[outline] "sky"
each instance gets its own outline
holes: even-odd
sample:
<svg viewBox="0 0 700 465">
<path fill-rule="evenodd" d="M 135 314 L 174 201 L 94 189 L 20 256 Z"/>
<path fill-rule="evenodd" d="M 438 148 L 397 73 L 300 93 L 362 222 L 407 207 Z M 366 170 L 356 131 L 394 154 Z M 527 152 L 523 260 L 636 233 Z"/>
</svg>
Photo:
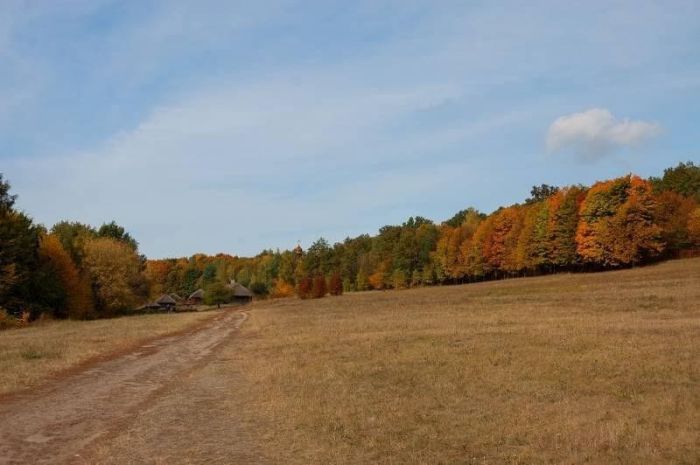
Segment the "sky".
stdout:
<svg viewBox="0 0 700 465">
<path fill-rule="evenodd" d="M 320 236 L 335 242 L 419 215 L 439 222 L 470 206 L 485 212 L 526 199 L 533 184 L 586 184 L 632 172 L 647 177 L 685 160 L 700 162 L 700 1 L 591 1 L 285 1 L 154 1 L 56 0 L 51 2 L 3 0 L 0 4 L 0 171 L 11 183 L 20 208 L 48 227 L 63 219 L 96 225 L 115 220 L 139 240 L 141 252 L 153 258 L 222 252 L 249 257 L 267 248 L 307 247 Z"/>
</svg>

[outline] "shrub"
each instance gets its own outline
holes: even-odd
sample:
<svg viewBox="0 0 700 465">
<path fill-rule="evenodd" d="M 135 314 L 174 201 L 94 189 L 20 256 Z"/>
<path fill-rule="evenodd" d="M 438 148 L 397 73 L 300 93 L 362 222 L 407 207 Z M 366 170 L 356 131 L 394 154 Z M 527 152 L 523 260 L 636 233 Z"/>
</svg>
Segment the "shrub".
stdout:
<svg viewBox="0 0 700 465">
<path fill-rule="evenodd" d="M 312 298 L 320 298 L 324 297 L 327 293 L 327 289 L 326 280 L 323 275 L 317 275 L 313 280 L 312 288 L 311 292 Z"/>
<path fill-rule="evenodd" d="M 297 288 L 297 295 L 302 299 L 306 299 L 311 297 L 312 284 L 312 280 L 308 275 L 299 281 Z"/>
<path fill-rule="evenodd" d="M 295 291 L 293 286 L 282 279 L 278 279 L 276 282 L 271 294 L 275 298 L 282 298 L 291 297 Z"/>
<path fill-rule="evenodd" d="M 343 291 L 343 282 L 339 272 L 335 272 L 330 278 L 329 287 L 329 293 L 334 296 L 342 295 Z"/>
</svg>

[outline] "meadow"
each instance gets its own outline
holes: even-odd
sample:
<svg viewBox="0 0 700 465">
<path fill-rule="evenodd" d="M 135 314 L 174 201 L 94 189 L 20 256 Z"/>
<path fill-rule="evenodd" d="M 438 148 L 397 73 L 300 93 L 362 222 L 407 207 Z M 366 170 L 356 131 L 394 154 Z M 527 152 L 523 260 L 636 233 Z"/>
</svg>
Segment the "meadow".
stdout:
<svg viewBox="0 0 700 465">
<path fill-rule="evenodd" d="M 229 412 L 257 431 L 255 436 L 271 463 L 300 464 L 537 464 L 541 463 L 700 464 L 700 259 L 687 259 L 627 270 L 589 274 L 567 274 L 464 285 L 352 294 L 317 300 L 292 299 L 255 303 L 236 343 L 224 349 L 230 368 L 244 378 L 230 395 L 238 400 Z"/>
<path fill-rule="evenodd" d="M 56 375 L 78 368 L 81 364 L 131 349 L 143 342 L 158 337 L 188 329 L 197 324 L 213 317 L 214 312 L 201 313 L 197 312 L 144 315 L 89 321 L 60 320 L 34 323 L 30 327 L 0 331 L 0 396 L 36 386 Z"/>
</svg>

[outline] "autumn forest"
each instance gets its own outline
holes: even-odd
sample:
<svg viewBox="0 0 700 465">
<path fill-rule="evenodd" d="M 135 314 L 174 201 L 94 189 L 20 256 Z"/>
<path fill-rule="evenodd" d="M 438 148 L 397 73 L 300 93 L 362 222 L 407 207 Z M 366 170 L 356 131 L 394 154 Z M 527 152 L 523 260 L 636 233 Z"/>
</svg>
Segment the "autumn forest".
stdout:
<svg viewBox="0 0 700 465">
<path fill-rule="evenodd" d="M 664 259 L 696 255 L 700 249 L 700 167 L 690 162 L 665 170 L 662 176 L 643 179 L 634 174 L 599 182 L 591 186 L 535 186 L 526 201 L 501 208 L 487 215 L 470 207 L 439 224 L 422 217 L 411 217 L 401 225 L 383 226 L 375 236 L 365 234 L 330 245 L 323 237 L 304 250 L 299 246 L 291 250 L 265 250 L 254 257 L 240 257 L 223 253 L 213 256 L 198 254 L 184 258 L 149 260 L 139 252 L 138 243 L 124 228 L 113 222 L 96 227 L 76 222 L 59 222 L 48 229 L 15 207 L 15 196 L 8 181 L 0 177 L 0 323 L 21 317 L 34 319 L 46 314 L 58 318 L 88 319 L 126 314 L 165 293 L 187 296 L 200 287 L 208 296 L 224 296 L 224 287 L 232 278 L 252 290 L 258 298 L 285 297 L 315 298 L 355 291 L 394 289 L 563 272 L 590 271 L 636 266 Z"/>
</svg>

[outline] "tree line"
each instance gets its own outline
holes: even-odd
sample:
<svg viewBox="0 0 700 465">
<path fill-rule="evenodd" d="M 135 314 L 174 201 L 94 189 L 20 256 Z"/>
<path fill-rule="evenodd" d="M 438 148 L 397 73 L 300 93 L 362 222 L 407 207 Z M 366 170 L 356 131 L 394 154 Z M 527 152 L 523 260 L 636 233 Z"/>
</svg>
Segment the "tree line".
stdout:
<svg viewBox="0 0 700 465">
<path fill-rule="evenodd" d="M 700 248 L 700 168 L 690 161 L 665 170 L 663 176 L 644 179 L 631 175 L 596 183 L 591 188 L 579 185 L 560 188 L 547 185 L 535 186 L 524 202 L 501 208 L 488 215 L 471 208 L 461 211 L 439 225 L 423 217 L 412 217 L 402 224 L 381 227 L 377 235 L 361 235 L 332 245 L 321 237 L 306 250 L 266 250 L 254 257 L 243 258 L 220 254 L 216 256 L 197 255 L 187 258 L 148 261 L 146 272 L 159 291 L 187 293 L 223 279 L 233 278 L 259 295 L 313 297 L 352 291 L 407 288 L 417 286 L 466 282 L 567 271 L 606 269 L 633 266 L 677 256 Z"/>
<path fill-rule="evenodd" d="M 139 253 L 137 241 L 114 221 L 98 228 L 75 222 L 59 222 L 48 230 L 15 207 L 9 184 L 0 177 L 0 309 L 16 315 L 25 311 L 32 319 L 45 312 L 60 318 L 96 318 L 122 314 L 164 293 L 186 297 L 199 288 L 214 297 L 225 294 L 224 285 L 233 278 L 259 296 L 316 298 L 348 291 L 378 290 L 477 281 L 567 271 L 593 270 L 635 266 L 700 250 L 700 167 L 690 162 L 665 170 L 663 176 L 646 179 L 631 175 L 599 182 L 591 186 L 534 186 L 527 200 L 486 214 L 470 207 L 439 224 L 422 217 L 412 217 L 400 225 L 383 226 L 375 236 L 365 234 L 331 245 L 321 237 L 306 250 L 265 250 L 254 257 L 198 254 L 184 258 L 149 260 Z"/>
<path fill-rule="evenodd" d="M 10 194 L 10 186 L 0 174 L 0 323 L 7 322 L 8 314 L 33 319 L 45 313 L 60 318 L 86 319 L 113 316 L 137 307 L 148 297 L 149 287 L 145 277 L 146 258 L 138 253 L 138 244 L 122 227 L 113 222 L 95 228 L 80 223 L 63 221 L 56 224 L 49 230 L 33 221 L 28 215 L 14 208 L 16 196 Z"/>
</svg>

